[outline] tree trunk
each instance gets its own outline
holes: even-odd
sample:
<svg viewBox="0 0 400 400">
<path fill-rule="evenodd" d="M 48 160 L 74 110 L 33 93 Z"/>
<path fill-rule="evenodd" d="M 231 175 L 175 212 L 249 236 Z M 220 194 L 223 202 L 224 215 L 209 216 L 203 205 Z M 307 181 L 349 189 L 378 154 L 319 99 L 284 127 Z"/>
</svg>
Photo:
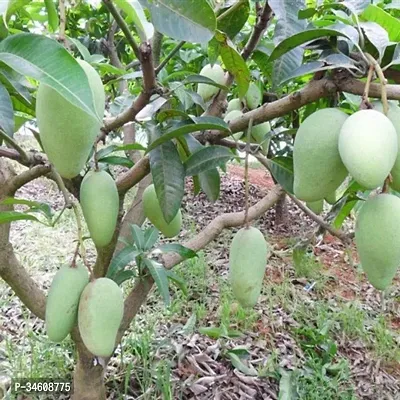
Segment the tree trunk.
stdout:
<svg viewBox="0 0 400 400">
<path fill-rule="evenodd" d="M 72 400 L 106 400 L 106 391 L 104 381 L 104 368 L 98 363 L 96 359 L 86 348 L 77 332 L 77 328 L 76 327 L 73 336 L 77 350 L 77 361 L 73 378 L 73 391 Z"/>
<path fill-rule="evenodd" d="M 275 205 L 275 225 L 276 227 L 283 224 L 285 222 L 286 210 L 286 193 L 283 193 Z"/>
</svg>

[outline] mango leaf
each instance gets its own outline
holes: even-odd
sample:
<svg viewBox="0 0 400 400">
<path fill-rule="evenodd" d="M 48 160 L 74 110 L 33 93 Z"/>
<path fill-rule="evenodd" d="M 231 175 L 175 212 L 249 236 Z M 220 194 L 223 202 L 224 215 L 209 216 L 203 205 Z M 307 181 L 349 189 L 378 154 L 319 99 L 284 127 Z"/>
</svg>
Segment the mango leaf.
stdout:
<svg viewBox="0 0 400 400">
<path fill-rule="evenodd" d="M 199 183 L 201 188 L 206 195 L 210 202 L 215 202 L 219 198 L 220 190 L 220 175 L 218 170 L 219 169 L 215 168 L 199 173 L 198 178 Z M 193 153 L 205 147 L 191 135 L 187 135 L 186 138 L 187 144 L 191 153 Z"/>
<path fill-rule="evenodd" d="M 353 12 L 358 15 L 359 14 L 371 3 L 370 0 L 347 0 L 342 3 Z"/>
<path fill-rule="evenodd" d="M 334 205 L 335 209 L 336 215 L 332 223 L 332 226 L 338 229 L 341 227 L 344 221 L 350 214 L 353 208 L 355 207 L 359 200 L 355 199 L 350 196 L 345 196 L 336 204 Z"/>
<path fill-rule="evenodd" d="M 33 78 L 53 88 L 68 101 L 74 105 L 97 119 L 102 119 L 97 114 L 87 76 L 81 66 L 65 48 L 54 40 L 44 36 L 28 33 L 20 33 L 22 34 L 11 35 L 0 43 L 0 60 L 12 68 L 19 73 Z"/>
<path fill-rule="evenodd" d="M 137 30 L 139 36 L 142 42 L 145 42 L 151 40 L 154 34 L 154 29 L 153 24 L 149 23 L 146 18 L 144 11 L 141 5 L 138 0 L 115 0 L 116 5 L 126 13 L 127 17 L 127 23 L 133 22 Z"/>
<path fill-rule="evenodd" d="M 0 71 L 0 80 L 6 88 L 8 90 L 9 94 L 14 96 L 18 98 L 22 103 L 28 107 L 32 107 L 32 97 L 28 89 L 25 85 L 27 84 L 26 78 L 11 69 L 7 70 L 5 65 Z"/>
<path fill-rule="evenodd" d="M 55 4 L 53 0 L 44 0 L 47 13 L 49 28 L 50 26 L 52 32 L 56 32 L 58 28 L 59 24 L 59 21 L 57 11 Z"/>
<path fill-rule="evenodd" d="M 9 211 L 5 212 L 0 212 L 0 224 L 3 223 L 7 223 L 19 220 L 31 220 L 35 221 L 40 222 L 36 217 L 32 215 L 14 211 Z"/>
<path fill-rule="evenodd" d="M 294 177 L 293 172 L 293 159 L 290 157 L 279 156 L 267 161 L 268 162 L 271 173 L 275 179 L 284 189 L 286 191 L 293 194 L 293 181 Z"/>
<path fill-rule="evenodd" d="M 136 271 L 128 270 L 124 270 L 117 273 L 112 279 L 118 284 L 116 285 L 120 285 L 124 282 L 131 279 L 136 277 L 137 276 L 135 272 Z"/>
<path fill-rule="evenodd" d="M 143 232 L 140 227 L 135 224 L 131 224 L 133 225 L 130 225 L 131 233 L 131 235 L 135 244 L 138 249 L 144 251 L 145 243 L 144 233 Z"/>
<path fill-rule="evenodd" d="M 188 259 L 196 257 L 198 257 L 195 251 L 192 250 L 184 246 L 177 243 L 168 243 L 160 246 L 159 247 L 160 250 L 165 253 L 172 252 L 176 253 L 182 257 L 183 260 Z"/>
<path fill-rule="evenodd" d="M 14 125 L 15 123 L 14 130 L 15 132 L 19 132 L 18 131 L 26 122 L 31 120 L 34 119 L 30 116 L 19 112 L 15 112 L 17 113 L 14 113 Z"/>
<path fill-rule="evenodd" d="M 389 38 L 391 41 L 398 42 L 400 41 L 400 21 L 381 8 L 370 4 L 362 13 L 360 16 L 362 19 L 370 22 L 374 22 L 378 24 L 388 32 Z"/>
<path fill-rule="evenodd" d="M 139 143 L 130 143 L 132 144 L 122 145 L 111 145 L 101 149 L 97 152 L 98 159 L 108 156 L 108 155 L 118 151 L 120 151 L 141 150 L 142 151 L 147 149 Z"/>
<path fill-rule="evenodd" d="M 168 279 L 172 282 L 182 291 L 185 296 L 187 296 L 188 293 L 186 284 L 183 278 L 181 277 L 171 270 L 165 270 L 165 274 L 166 273 Z"/>
<path fill-rule="evenodd" d="M 52 209 L 51 209 L 50 205 L 46 203 L 28 200 L 19 198 L 11 197 L 6 197 L 0 204 L 7 205 L 24 205 L 30 208 L 25 212 L 39 212 L 49 220 L 51 220 L 53 215 Z"/>
<path fill-rule="evenodd" d="M 197 175 L 200 173 L 214 168 L 234 157 L 231 151 L 225 147 L 221 146 L 208 146 L 201 149 L 194 153 L 187 159 L 185 163 L 186 171 L 186 176 L 192 176 Z"/>
<path fill-rule="evenodd" d="M 285 39 L 276 46 L 269 58 L 269 62 L 276 60 L 284 54 L 293 49 L 303 44 L 315 39 L 328 36 L 347 36 L 342 32 L 331 29 L 325 28 L 319 29 L 312 29 L 297 33 Z"/>
<path fill-rule="evenodd" d="M 159 231 L 154 227 L 150 227 L 145 230 L 144 235 L 144 239 L 143 250 L 146 251 L 150 250 L 154 245 L 157 241 L 159 237 Z"/>
<path fill-rule="evenodd" d="M 68 41 L 70 41 L 77 49 L 83 58 L 85 60 L 89 60 L 91 56 L 91 55 L 87 47 L 81 43 L 78 39 L 74 38 L 71 38 L 67 36 Z"/>
<path fill-rule="evenodd" d="M 145 258 L 144 263 L 146 267 L 150 273 L 155 282 L 160 293 L 166 306 L 170 306 L 170 299 L 169 288 L 168 277 L 165 269 L 162 264 L 150 259 Z"/>
<path fill-rule="evenodd" d="M 162 122 L 167 121 L 165 120 L 172 119 L 178 117 L 180 117 L 184 119 L 191 119 L 190 115 L 183 111 L 176 109 L 166 109 L 168 110 L 163 110 L 158 113 L 156 119 L 157 117 L 157 121 Z"/>
<path fill-rule="evenodd" d="M 250 5 L 248 0 L 237 0 L 233 5 L 226 9 L 222 9 L 222 13 L 218 16 L 217 21 L 217 29 L 227 34 L 229 38 L 233 39 L 242 29 L 245 24 L 246 23 L 250 13 Z"/>
<path fill-rule="evenodd" d="M 220 54 L 223 62 L 226 68 L 234 77 L 238 87 L 238 91 L 239 97 L 244 97 L 248 89 L 250 81 L 250 72 L 246 63 L 233 44 L 227 36 L 223 32 L 217 31 L 215 37 L 220 44 Z"/>
<path fill-rule="evenodd" d="M 184 121 L 178 128 L 174 127 L 164 133 L 161 137 L 157 139 L 148 146 L 147 151 L 148 152 L 152 150 L 161 144 L 166 142 L 174 138 L 176 138 L 192 132 L 195 132 L 205 130 L 217 130 L 225 132 L 230 132 L 229 128 L 226 122 L 221 119 L 217 117 L 206 116 L 204 117 L 194 117 L 190 120 Z"/>
<path fill-rule="evenodd" d="M 379 54 L 379 59 L 382 59 L 386 48 L 389 44 L 389 37 L 387 31 L 375 22 L 363 22 L 359 24 L 363 30 L 371 43 L 372 43 L 377 50 Z"/>
<path fill-rule="evenodd" d="M 205 0 L 185 0 L 184 5 L 181 0 L 140 0 L 141 4 L 149 9 L 152 22 L 156 30 L 174 39 L 197 43 L 207 43 L 213 37 L 216 27 L 216 18 L 213 10 L 209 3 Z"/>
<path fill-rule="evenodd" d="M 134 162 L 128 158 L 127 157 L 113 156 L 109 156 L 107 157 L 103 157 L 98 159 L 99 162 L 107 164 L 116 165 L 120 165 L 125 167 L 130 168 L 134 165 Z"/>
<path fill-rule="evenodd" d="M 306 28 L 306 21 L 304 20 L 298 19 L 298 11 L 305 8 L 305 4 L 304 0 L 270 0 L 269 4 L 274 12 L 277 19 L 273 39 L 276 46 L 285 39 L 305 30 Z M 277 87 L 290 73 L 301 65 L 303 56 L 303 49 L 297 47 L 284 54 L 274 62 L 272 77 L 274 87 Z"/>
<path fill-rule="evenodd" d="M 117 253 L 115 255 L 112 259 L 106 275 L 108 278 L 112 279 L 122 270 L 130 263 L 135 260 L 135 258 L 141 253 L 135 246 L 129 245 Z"/>
<path fill-rule="evenodd" d="M 258 376 L 258 372 L 257 371 L 254 367 L 250 365 L 246 365 L 239 357 L 238 355 L 228 350 L 227 354 L 233 366 L 239 370 L 241 372 L 246 375 L 251 376 Z"/>
<path fill-rule="evenodd" d="M 164 217 L 167 222 L 171 222 L 179 210 L 184 193 L 184 189 L 185 169 L 182 163 L 178 152 L 175 146 L 170 140 L 153 149 L 149 154 L 151 172 L 157 195 Z M 160 137 L 160 133 L 159 128 L 153 124 L 147 124 L 146 127 L 151 139 Z"/>
<path fill-rule="evenodd" d="M 4 86 L 0 84 L 0 129 L 8 136 L 12 138 L 15 130 L 14 113 L 12 103 L 10 96 L 8 92 Z M 1 143 L 1 137 L 0 139 L 0 145 Z"/>
<path fill-rule="evenodd" d="M 212 64 L 216 63 L 218 58 L 220 54 L 220 50 L 221 46 L 220 42 L 214 37 L 213 39 L 209 41 L 207 49 L 207 53 L 209 61 Z"/>
<path fill-rule="evenodd" d="M 224 85 L 220 84 L 209 78 L 204 76 L 195 74 L 196 75 L 191 75 L 184 79 L 182 83 L 185 84 L 195 84 L 202 83 L 217 87 L 223 90 L 228 90 L 228 87 Z"/>
</svg>

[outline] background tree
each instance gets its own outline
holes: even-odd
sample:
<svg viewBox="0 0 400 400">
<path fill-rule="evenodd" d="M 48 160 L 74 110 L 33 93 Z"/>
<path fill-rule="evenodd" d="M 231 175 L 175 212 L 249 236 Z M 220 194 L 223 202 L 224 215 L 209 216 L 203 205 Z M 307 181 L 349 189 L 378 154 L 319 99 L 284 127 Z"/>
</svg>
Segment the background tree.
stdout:
<svg viewBox="0 0 400 400">
<path fill-rule="evenodd" d="M 11 222 L 23 219 L 30 219 L 52 226 L 59 220 L 44 204 L 16 199 L 15 194 L 21 187 L 42 175 L 56 181 L 65 198 L 65 207 L 77 208 L 83 176 L 95 165 L 107 171 L 112 164 L 125 167 L 115 179 L 119 197 L 119 214 L 111 243 L 97 248 L 97 256 L 93 265 L 85 259 L 85 243 L 78 223 L 78 245 L 74 260 L 79 255 L 97 278 L 106 276 L 121 284 L 134 280 L 134 286 L 125 298 L 123 318 L 118 331 L 117 346 L 155 282 L 165 301 L 169 302 L 168 281 L 182 283 L 171 271 L 173 267 L 205 247 L 226 228 L 242 226 L 246 215 L 249 222 L 257 219 L 278 202 L 286 192 L 293 198 L 293 140 L 300 123 L 315 111 L 333 106 L 351 114 L 359 108 L 370 108 L 369 97 L 400 100 L 398 49 L 400 26 L 396 4 L 372 4 L 368 1 L 306 1 L 301 0 L 237 1 L 188 0 L 182 8 L 182 1 L 168 0 L 113 1 L 105 0 L 97 6 L 84 2 L 73 3 L 32 2 L 28 1 L 7 1 L 2 10 L 0 53 L 0 146 L 0 274 L 26 306 L 41 319 L 45 316 L 45 295 L 15 255 L 9 237 Z M 218 198 L 220 184 L 219 169 L 238 156 L 238 150 L 253 154 L 272 174 L 277 185 L 261 200 L 241 213 L 222 214 L 188 242 L 164 247 L 162 259 L 157 261 L 148 254 L 158 240 L 154 230 L 143 231 L 138 228 L 144 221 L 142 195 L 152 178 L 164 218 L 169 223 L 177 214 L 183 197 L 185 179 L 193 177 L 195 191 L 204 191 L 211 202 Z M 35 126 L 37 88 L 40 83 L 53 89 L 90 118 L 97 116 L 88 80 L 76 58 L 91 64 L 101 76 L 106 94 L 106 113 L 91 156 L 81 174 L 64 180 L 50 164 L 45 153 L 25 150 L 14 138 L 14 134 L 24 123 L 29 126 L 41 146 L 40 135 Z M 106 399 L 103 377 L 109 358 L 100 359 L 88 352 L 75 325 L 71 335 L 78 350 L 74 378 L 74 399 Z M 363 188 L 351 181 L 336 197 L 327 223 L 294 199 L 306 213 L 332 234 L 347 242 L 351 239 L 339 230 L 344 220 L 362 197 Z M 254 108 L 242 103 L 242 115 L 228 122 L 223 121 L 228 99 L 245 99 L 251 81 L 263 91 L 263 101 Z M 236 134 L 268 121 L 273 129 L 260 140 L 245 146 L 247 139 L 238 140 Z M 223 83 L 199 75 L 202 66 L 217 63 L 226 71 Z M 205 101 L 195 90 L 199 83 L 215 88 L 215 95 Z M 127 212 L 123 210 L 124 197 L 132 187 L 137 187 L 136 195 Z M 8 160 L 18 161 L 24 168 L 17 174 Z M 123 145 L 108 145 L 109 140 L 120 136 Z M 28 206 L 27 212 L 13 211 L 17 203 Z M 124 268 L 135 259 L 135 268 Z M 115 156 L 116 151 L 124 151 L 126 156 Z M 353 95 L 364 96 L 360 104 Z"/>
</svg>

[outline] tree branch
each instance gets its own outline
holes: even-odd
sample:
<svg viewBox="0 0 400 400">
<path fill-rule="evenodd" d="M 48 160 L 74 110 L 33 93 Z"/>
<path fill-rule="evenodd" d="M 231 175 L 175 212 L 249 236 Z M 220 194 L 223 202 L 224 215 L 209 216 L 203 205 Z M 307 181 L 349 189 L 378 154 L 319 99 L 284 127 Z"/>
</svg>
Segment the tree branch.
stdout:
<svg viewBox="0 0 400 400">
<path fill-rule="evenodd" d="M 223 214 L 217 217 L 206 226 L 200 233 L 190 240 L 184 243 L 184 246 L 196 251 L 201 250 L 218 236 L 226 228 L 242 226 L 244 219 L 244 211 L 240 212 Z M 124 312 L 124 316 L 119 331 L 117 341 L 122 337 L 125 331 L 145 300 L 153 284 L 152 277 L 147 277 L 137 282 L 125 301 Z M 262 215 L 277 202 L 284 190 L 277 184 L 267 195 L 248 210 L 248 215 L 249 221 L 255 220 Z M 164 264 L 165 268 L 170 269 L 182 261 L 181 255 L 173 254 L 167 254 L 164 258 Z"/>
<path fill-rule="evenodd" d="M 146 156 L 139 161 L 129 170 L 118 178 L 116 182 L 118 190 L 121 193 L 125 192 L 142 180 L 150 171 L 150 167 L 149 158 Z"/>
<path fill-rule="evenodd" d="M 118 25 L 121 29 L 125 36 L 134 53 L 138 59 L 140 59 L 140 55 L 139 48 L 132 34 L 130 29 L 123 18 L 122 17 L 113 3 L 112 0 L 102 0 L 103 3 L 108 10 L 114 18 Z"/>
<path fill-rule="evenodd" d="M 7 135 L 4 131 L 0 129 L 0 138 L 1 138 L 18 152 L 20 156 L 21 161 L 25 163 L 28 162 L 28 156 L 26 153 L 18 143 L 12 138 Z"/>
<path fill-rule="evenodd" d="M 17 190 L 29 182 L 47 174 L 51 171 L 51 165 L 37 165 L 27 170 L 22 172 L 11 179 L 6 183 L 6 190 L 9 195 L 13 196 Z"/>
</svg>

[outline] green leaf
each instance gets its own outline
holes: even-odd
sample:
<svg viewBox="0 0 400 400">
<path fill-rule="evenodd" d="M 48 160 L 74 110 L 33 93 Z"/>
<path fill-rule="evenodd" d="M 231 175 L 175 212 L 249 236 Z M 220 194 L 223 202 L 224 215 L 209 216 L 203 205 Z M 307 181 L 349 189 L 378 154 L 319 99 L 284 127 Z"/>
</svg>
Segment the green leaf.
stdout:
<svg viewBox="0 0 400 400">
<path fill-rule="evenodd" d="M 343 2 L 344 5 L 351 10 L 356 14 L 360 14 L 370 3 L 370 0 L 347 0 Z"/>
<path fill-rule="evenodd" d="M 165 270 L 167 276 L 169 280 L 175 284 L 183 293 L 186 297 L 188 293 L 187 291 L 187 287 L 185 282 L 183 278 L 179 276 L 171 270 Z"/>
<path fill-rule="evenodd" d="M 35 216 L 28 214 L 18 212 L 14 211 L 11 211 L 7 212 L 0 212 L 0 224 L 3 223 L 8 223 L 13 221 L 22 220 L 31 220 L 35 221 L 40 222 Z"/>
<path fill-rule="evenodd" d="M 136 273 L 134 271 L 130 270 L 124 270 L 117 273 L 112 279 L 118 284 L 116 285 L 120 285 L 124 282 L 131 279 L 136 277 Z"/>
<path fill-rule="evenodd" d="M 92 93 L 87 76 L 82 68 L 69 52 L 60 44 L 53 40 L 44 36 L 28 33 L 20 33 L 22 34 L 11 35 L 0 43 L 0 60 L 21 74 L 29 76 L 51 87 L 62 95 L 65 99 L 97 119 L 102 119 L 97 114 Z"/>
<path fill-rule="evenodd" d="M 86 61 L 90 59 L 91 55 L 87 47 L 81 43 L 78 39 L 72 38 L 71 38 L 67 36 L 67 39 L 77 48 L 79 52 L 82 56 L 85 61 L 86 59 Z"/>
<path fill-rule="evenodd" d="M 202 335 L 205 335 L 213 339 L 218 339 L 223 336 L 223 333 L 221 328 L 219 327 L 201 327 L 200 326 L 199 331 Z"/>
<path fill-rule="evenodd" d="M 14 115 L 12 101 L 8 92 L 4 86 L 0 83 L 0 129 L 8 136 L 12 138 L 15 130 Z M 1 145 L 1 138 L 0 143 Z"/>
<path fill-rule="evenodd" d="M 279 395 L 278 400 L 294 400 L 298 398 L 296 387 L 296 383 L 295 378 L 293 371 L 287 371 L 282 368 L 281 367 L 280 372 L 281 376 L 279 384 Z"/>
<path fill-rule="evenodd" d="M 233 352 L 229 351 L 228 350 L 227 354 L 233 366 L 239 370 L 241 372 L 246 375 L 251 376 L 258 376 L 258 372 L 257 371 L 254 367 L 250 365 L 250 366 L 246 365 L 239 357 L 238 355 Z"/>
<path fill-rule="evenodd" d="M 58 28 L 59 24 L 59 22 L 57 10 L 55 4 L 53 0 L 44 0 L 48 18 L 49 27 L 50 27 L 52 32 L 56 32 Z"/>
<path fill-rule="evenodd" d="M 351 212 L 354 207 L 355 207 L 359 200 L 353 200 L 355 199 L 349 200 L 349 196 L 345 196 L 334 206 L 336 210 L 336 215 L 332 223 L 332 226 L 338 229 L 341 227 L 344 221 Z"/>
<path fill-rule="evenodd" d="M 305 30 L 306 28 L 306 21 L 304 20 L 298 19 L 298 13 L 300 10 L 305 8 L 304 0 L 270 0 L 269 4 L 274 12 L 277 19 L 274 34 L 274 42 L 276 46 L 285 39 Z M 290 73 L 301 65 L 303 56 L 303 49 L 299 48 L 295 48 L 286 53 L 273 63 L 273 86 L 277 87 Z"/>
<path fill-rule="evenodd" d="M 218 16 L 217 23 L 217 29 L 227 34 L 229 38 L 233 39 L 242 29 L 245 24 L 246 23 L 250 13 L 250 5 L 248 0 L 239 0 L 227 9 L 222 9 L 222 13 Z"/>
<path fill-rule="evenodd" d="M 98 158 L 99 159 L 103 158 L 115 152 L 120 151 L 140 150 L 141 151 L 146 150 L 146 148 L 140 144 L 138 143 L 131 143 L 133 144 L 121 145 L 111 145 L 101 149 L 97 152 Z"/>
<path fill-rule="evenodd" d="M 192 176 L 197 175 L 200 173 L 214 168 L 234 157 L 231 151 L 225 147 L 221 146 L 207 146 L 198 151 L 194 153 L 187 159 L 185 163 L 186 171 L 186 176 Z"/>
<path fill-rule="evenodd" d="M 170 306 L 170 299 L 169 288 L 168 277 L 165 269 L 162 264 L 156 262 L 156 261 L 145 258 L 144 263 L 146 267 L 150 273 L 155 282 L 160 293 L 166 306 Z"/>
<path fill-rule="evenodd" d="M 244 97 L 248 89 L 250 81 L 250 72 L 246 63 L 233 44 L 227 36 L 223 32 L 217 31 L 215 37 L 219 42 L 221 46 L 220 49 L 220 54 L 223 62 L 226 68 L 234 77 L 238 87 L 238 91 L 239 97 Z"/>
<path fill-rule="evenodd" d="M 125 247 L 115 255 L 112 259 L 106 275 L 108 278 L 112 279 L 122 270 L 138 256 L 141 252 L 135 247 L 131 245 Z"/>
<path fill-rule="evenodd" d="M 189 259 L 191 258 L 198 257 L 195 251 L 192 250 L 180 244 L 176 243 L 168 243 L 160 246 L 159 247 L 160 250 L 164 253 L 173 252 L 178 254 L 179 255 L 184 259 Z"/>
<path fill-rule="evenodd" d="M 8 67 L 4 65 L 3 69 L 0 70 L 0 80 L 4 85 L 8 91 L 10 95 L 17 97 L 19 101 L 21 101 L 24 105 L 28 107 L 32 107 L 32 97 L 27 87 L 26 88 L 27 82 L 26 78 L 12 70 L 11 68 L 7 71 Z"/>
<path fill-rule="evenodd" d="M 174 39 L 197 43 L 207 43 L 213 37 L 216 27 L 216 18 L 213 10 L 206 0 L 185 0 L 184 4 L 181 0 L 140 0 L 143 6 L 147 7 L 151 14 L 152 21 L 156 30 Z"/>
<path fill-rule="evenodd" d="M 364 20 L 377 23 L 388 32 L 389 38 L 391 41 L 398 42 L 400 41 L 400 21 L 396 18 L 392 16 L 381 8 L 371 4 L 361 13 L 360 17 Z"/>
<path fill-rule="evenodd" d="M 130 168 L 134 165 L 134 162 L 128 158 L 127 157 L 115 156 L 109 156 L 107 157 L 103 157 L 100 159 L 98 159 L 99 162 L 107 164 L 116 165 L 120 165 L 125 167 Z"/>
<path fill-rule="evenodd" d="M 157 195 L 164 217 L 167 223 L 171 222 L 179 210 L 184 193 L 184 189 L 185 169 L 182 163 L 178 152 L 174 144 L 170 140 L 153 149 L 149 154 L 151 172 Z M 159 137 L 160 135 L 158 127 L 148 124 L 146 125 L 151 137 Z"/>
<path fill-rule="evenodd" d="M 271 173 L 277 182 L 289 193 L 293 193 L 293 181 L 294 177 L 293 172 L 293 159 L 290 157 L 279 156 L 267 161 L 268 162 Z"/>
<path fill-rule="evenodd" d="M 147 151 L 148 152 L 152 150 L 161 144 L 166 142 L 174 138 L 176 138 L 192 132 L 195 132 L 205 130 L 217 130 L 225 132 L 230 132 L 228 125 L 225 121 L 217 117 L 206 116 L 204 117 L 194 117 L 190 120 L 184 121 L 178 128 L 174 127 L 164 133 L 161 137 L 157 139 L 148 146 Z"/>
<path fill-rule="evenodd" d="M 3 200 L 0 204 L 9 205 L 24 205 L 29 207 L 29 209 L 25 212 L 39 212 L 43 214 L 48 220 L 52 220 L 53 213 L 51 208 L 49 204 L 41 202 L 34 201 L 18 198 L 12 197 L 8 197 Z"/>
<path fill-rule="evenodd" d="M 191 117 L 186 112 L 176 109 L 166 109 L 168 110 L 163 110 L 158 113 L 157 116 L 157 121 L 161 122 L 161 123 L 169 119 L 180 117 L 184 119 L 188 119 Z"/>
<path fill-rule="evenodd" d="M 379 59 L 382 59 L 386 48 L 389 44 L 389 37 L 387 31 L 375 22 L 363 22 L 359 24 L 363 30 L 371 43 L 372 43 L 377 50 L 379 54 Z"/>
<path fill-rule="evenodd" d="M 293 49 L 305 43 L 318 38 L 329 36 L 347 36 L 342 32 L 331 29 L 325 28 L 319 29 L 311 29 L 300 32 L 293 35 L 285 39 L 279 43 L 273 51 L 269 58 L 269 62 L 276 60 L 284 54 Z"/>
<path fill-rule="evenodd" d="M 219 198 L 220 190 L 220 175 L 218 169 L 214 168 L 204 172 L 199 173 L 198 178 L 200 186 L 203 191 L 211 202 L 215 202 Z M 193 153 L 205 147 L 191 135 L 187 135 L 186 139 L 190 152 Z"/>
<path fill-rule="evenodd" d="M 144 233 L 143 232 L 140 227 L 135 224 L 131 224 L 133 225 L 130 225 L 132 238 L 138 249 L 144 251 L 145 243 Z"/>
<path fill-rule="evenodd" d="M 144 251 L 147 251 L 151 249 L 157 241 L 159 237 L 159 231 L 154 227 L 150 227 L 145 230 L 144 235 L 144 243 L 143 247 Z"/>
<path fill-rule="evenodd" d="M 147 21 L 144 11 L 138 0 L 115 0 L 116 5 L 125 12 L 128 18 L 127 21 L 128 23 L 133 22 L 136 27 L 139 36 L 142 42 L 146 42 L 152 39 L 154 32 L 154 28 L 152 24 Z"/>
<path fill-rule="evenodd" d="M 229 90 L 226 85 L 219 84 L 213 80 L 207 77 L 200 75 L 194 74 L 196 75 L 191 75 L 182 81 L 183 84 L 197 84 L 202 83 L 217 87 L 223 90 Z"/>
</svg>

